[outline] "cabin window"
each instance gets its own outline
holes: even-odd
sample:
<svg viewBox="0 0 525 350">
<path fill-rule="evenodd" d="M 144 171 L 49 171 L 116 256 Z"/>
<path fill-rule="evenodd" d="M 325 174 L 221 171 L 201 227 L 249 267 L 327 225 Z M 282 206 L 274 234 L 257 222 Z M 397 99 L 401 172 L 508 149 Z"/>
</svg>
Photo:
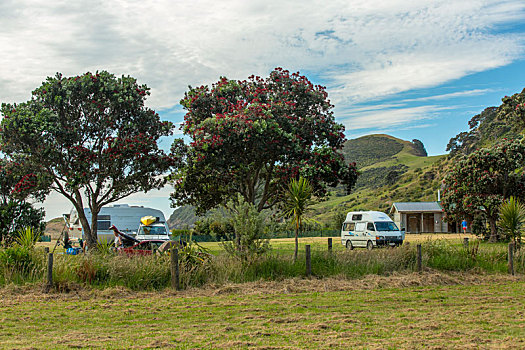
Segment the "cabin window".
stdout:
<svg viewBox="0 0 525 350">
<path fill-rule="evenodd" d="M 109 215 L 99 215 L 97 218 L 97 229 L 100 230 L 109 230 L 109 229 L 111 226 L 111 216 Z"/>
<path fill-rule="evenodd" d="M 352 221 L 358 221 L 362 220 L 362 214 L 353 214 L 352 217 Z"/>
<path fill-rule="evenodd" d="M 374 224 L 369 222 L 368 224 L 367 222 L 367 230 L 370 231 L 375 231 Z"/>
<path fill-rule="evenodd" d="M 361 232 L 365 231 L 366 225 L 366 223 L 362 222 L 358 222 L 360 223 L 356 223 L 355 227 L 355 231 L 360 232 Z"/>
<path fill-rule="evenodd" d="M 354 231 L 355 229 L 355 223 L 351 222 L 353 223 L 345 223 L 343 226 L 343 231 Z"/>
</svg>

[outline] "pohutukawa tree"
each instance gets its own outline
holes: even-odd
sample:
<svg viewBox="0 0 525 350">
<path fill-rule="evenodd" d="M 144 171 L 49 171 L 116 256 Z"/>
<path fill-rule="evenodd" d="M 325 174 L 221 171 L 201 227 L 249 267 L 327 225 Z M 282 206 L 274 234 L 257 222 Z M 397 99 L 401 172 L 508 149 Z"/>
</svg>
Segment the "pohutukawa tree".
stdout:
<svg viewBox="0 0 525 350">
<path fill-rule="evenodd" d="M 499 239 L 496 225 L 499 215 L 500 207 L 504 200 L 513 196 L 521 199 L 525 194 L 525 175 L 523 171 L 525 164 L 525 146 L 521 141 L 504 140 L 493 147 L 476 150 L 468 156 L 463 156 L 459 158 L 453 170 L 445 177 L 444 182 L 445 187 L 443 191 L 442 204 L 449 220 L 460 221 L 466 218 L 472 219 L 478 216 L 483 216 L 488 220 L 491 232 L 489 240 L 494 241 Z"/>
<path fill-rule="evenodd" d="M 226 202 L 240 193 L 246 202 L 253 203 L 259 211 L 272 207 L 281 201 L 280 193 L 290 179 L 302 176 L 310 181 L 316 196 L 324 196 L 328 187 L 343 183 L 349 192 L 358 177 L 355 164 L 346 164 L 340 151 L 345 140 L 343 126 L 335 122 L 330 101 L 324 87 L 312 84 L 306 77 L 277 68 L 266 78 L 250 76 L 247 80 L 239 81 L 222 78 L 210 88 L 206 86 L 189 89 L 180 103 L 187 111 L 182 129 L 185 135 L 192 140 L 188 146 L 181 139 L 175 140 L 171 150 L 181 162 L 181 166 L 172 176 L 175 191 L 171 197 L 175 204 L 192 204 L 201 213 Z"/>
<path fill-rule="evenodd" d="M 0 245 L 8 245 L 12 243 L 16 237 L 17 232 L 25 228 L 29 227 L 37 231 L 43 231 L 45 227 L 43 209 L 35 209 L 28 200 L 32 199 L 43 199 L 48 192 L 49 181 L 50 179 L 43 174 L 36 173 L 23 162 L 13 162 L 3 158 L 0 161 Z"/>
<path fill-rule="evenodd" d="M 34 91 L 31 100 L 17 105 L 3 104 L 1 110 L 3 116 L 0 138 L 3 152 L 13 159 L 22 159 L 52 179 L 51 188 L 65 196 L 76 208 L 88 245 L 93 248 L 97 241 L 97 218 L 101 207 L 121 199 L 133 193 L 162 187 L 167 179 L 163 176 L 174 160 L 158 148 L 159 137 L 171 135 L 172 123 L 161 120 L 156 112 L 144 106 L 150 92 L 146 85 L 139 85 L 135 79 L 129 76 L 116 77 L 105 71 L 67 78 L 58 73 L 55 77 L 50 77 Z M 90 224 L 84 214 L 84 200 L 91 210 L 92 219 Z"/>
</svg>

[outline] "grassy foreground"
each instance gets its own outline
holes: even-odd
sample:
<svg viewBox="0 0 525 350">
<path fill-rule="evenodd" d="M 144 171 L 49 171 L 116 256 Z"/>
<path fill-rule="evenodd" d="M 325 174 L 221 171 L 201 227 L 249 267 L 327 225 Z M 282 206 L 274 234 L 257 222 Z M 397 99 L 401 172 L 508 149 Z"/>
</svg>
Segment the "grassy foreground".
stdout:
<svg viewBox="0 0 525 350">
<path fill-rule="evenodd" d="M 57 349 L 78 348 L 130 349 L 153 348 L 245 348 L 249 347 L 270 349 L 321 348 L 504 348 L 525 348 L 525 278 L 495 275 L 444 274 L 429 272 L 421 274 L 416 273 L 386 277 L 370 276 L 353 281 L 332 279 L 313 280 L 295 279 L 276 282 L 259 282 L 215 288 L 187 290 L 183 292 L 135 293 L 122 288 L 99 291 L 80 291 L 69 294 L 42 294 L 38 291 L 20 290 L 16 287 L 0 289 L 0 348 Z"/>
</svg>

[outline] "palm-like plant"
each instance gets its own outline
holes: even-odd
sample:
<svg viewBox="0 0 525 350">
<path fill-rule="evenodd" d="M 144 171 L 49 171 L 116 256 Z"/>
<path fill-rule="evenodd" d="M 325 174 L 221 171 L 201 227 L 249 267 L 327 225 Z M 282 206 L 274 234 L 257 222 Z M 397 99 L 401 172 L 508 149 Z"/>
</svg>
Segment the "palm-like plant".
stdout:
<svg viewBox="0 0 525 350">
<path fill-rule="evenodd" d="M 298 234 L 304 220 L 304 217 L 309 207 L 313 202 L 311 198 L 312 197 L 313 189 L 309 181 L 301 177 L 298 180 L 294 179 L 291 180 L 285 192 L 285 196 L 283 206 L 284 216 L 287 217 L 292 218 L 292 222 L 295 226 L 295 242 L 294 263 L 297 259 L 298 251 Z"/>
<path fill-rule="evenodd" d="M 519 202 L 519 200 L 513 197 L 511 197 L 501 205 L 500 210 L 500 217 L 498 222 L 499 226 L 505 234 L 513 240 L 517 249 L 521 246 L 521 233 L 522 229 L 525 224 L 525 206 Z"/>
<path fill-rule="evenodd" d="M 40 232 L 30 227 L 26 227 L 26 228 L 20 230 L 16 239 L 16 242 L 21 246 L 28 249 L 33 249 L 40 235 Z"/>
</svg>

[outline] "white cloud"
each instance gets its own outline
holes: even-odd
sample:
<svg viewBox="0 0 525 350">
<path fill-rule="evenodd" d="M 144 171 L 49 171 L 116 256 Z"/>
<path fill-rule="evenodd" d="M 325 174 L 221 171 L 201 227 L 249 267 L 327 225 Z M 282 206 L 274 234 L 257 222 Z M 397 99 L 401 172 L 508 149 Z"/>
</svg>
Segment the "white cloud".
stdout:
<svg viewBox="0 0 525 350">
<path fill-rule="evenodd" d="M 408 99 L 403 99 L 401 102 L 405 103 L 410 102 L 417 102 L 433 100 L 444 100 L 452 98 L 464 97 L 469 96 L 483 95 L 487 93 L 494 91 L 490 89 L 472 89 L 474 90 L 460 91 L 451 93 L 436 95 L 427 96 L 418 98 Z"/>
<path fill-rule="evenodd" d="M 433 118 L 437 112 L 455 108 L 451 106 L 447 107 L 432 105 L 401 108 L 392 108 L 380 110 L 372 110 L 364 112 L 354 113 L 347 114 L 341 118 L 342 122 L 345 126 L 346 130 L 354 130 L 371 128 L 384 131 L 385 130 L 394 127 L 398 127 L 405 124 Z"/>
<path fill-rule="evenodd" d="M 523 53 L 523 35 L 493 34 L 499 25 L 510 22 L 523 21 L 525 4 L 519 0 L 423 1 L 377 0 L 284 2 L 280 1 L 164 1 L 148 2 L 138 1 L 82 2 L 21 0 L 17 1 L 3 1 L 0 7 L 0 47 L 4 48 L 0 61 L 0 101 L 28 100 L 30 91 L 38 86 L 47 76 L 59 71 L 67 75 L 79 74 L 89 70 L 106 69 L 119 74 L 131 74 L 153 88 L 150 104 L 157 109 L 176 105 L 189 84 L 193 86 L 216 81 L 220 75 L 242 79 L 253 73 L 263 75 L 276 66 L 283 66 L 293 70 L 305 70 L 325 79 L 334 101 L 344 105 L 418 88 L 431 86 L 472 73 L 507 64 Z"/>
</svg>

